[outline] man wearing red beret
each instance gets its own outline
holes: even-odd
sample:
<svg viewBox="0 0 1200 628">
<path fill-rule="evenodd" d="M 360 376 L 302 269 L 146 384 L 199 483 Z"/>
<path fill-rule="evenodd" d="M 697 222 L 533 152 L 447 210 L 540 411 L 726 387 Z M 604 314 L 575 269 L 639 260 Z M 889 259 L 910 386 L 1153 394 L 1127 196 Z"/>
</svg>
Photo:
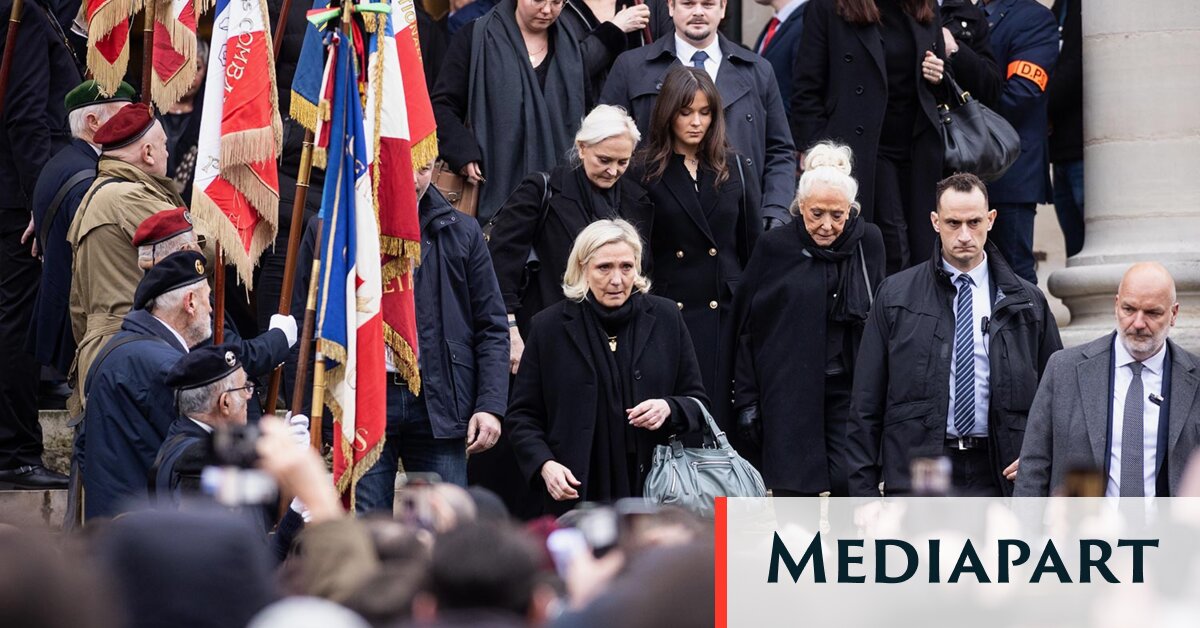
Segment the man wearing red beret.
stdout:
<svg viewBox="0 0 1200 628">
<path fill-rule="evenodd" d="M 138 225 L 158 212 L 179 207 L 184 204 L 171 179 L 166 178 L 168 152 L 165 131 L 146 104 L 134 103 L 124 107 L 95 133 L 94 142 L 102 147 L 97 176 L 82 202 L 67 234 L 74 256 L 70 304 L 73 335 L 78 343 L 73 370 L 74 394 L 67 404 L 73 416 L 82 413 L 82 394 L 91 363 L 104 343 L 119 330 L 124 316 L 131 308 L 133 295 L 142 274 L 132 240 Z"/>
</svg>

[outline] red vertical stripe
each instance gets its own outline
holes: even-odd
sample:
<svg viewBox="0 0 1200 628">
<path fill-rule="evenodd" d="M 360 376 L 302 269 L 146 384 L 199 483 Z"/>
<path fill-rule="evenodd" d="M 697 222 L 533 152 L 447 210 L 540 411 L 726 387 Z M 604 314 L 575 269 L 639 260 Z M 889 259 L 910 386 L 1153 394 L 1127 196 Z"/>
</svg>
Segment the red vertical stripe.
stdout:
<svg viewBox="0 0 1200 628">
<path fill-rule="evenodd" d="M 715 563 L 714 567 L 715 607 L 715 618 L 714 627 L 719 628 L 726 628 L 728 621 L 728 581 L 727 572 L 728 568 L 727 541 L 728 526 L 727 517 L 727 497 L 716 497 L 715 502 L 714 537 Z"/>
</svg>

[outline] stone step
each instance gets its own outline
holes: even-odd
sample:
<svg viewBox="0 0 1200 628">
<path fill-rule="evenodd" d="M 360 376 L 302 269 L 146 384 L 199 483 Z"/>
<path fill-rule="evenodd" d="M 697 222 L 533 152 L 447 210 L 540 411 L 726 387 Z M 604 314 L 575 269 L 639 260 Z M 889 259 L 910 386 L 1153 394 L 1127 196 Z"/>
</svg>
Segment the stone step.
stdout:
<svg viewBox="0 0 1200 628">
<path fill-rule="evenodd" d="M 43 443 L 44 447 L 43 462 L 47 467 L 64 474 L 68 473 L 75 430 L 67 425 L 69 418 L 67 411 L 63 410 L 40 410 L 39 418 L 43 433 Z"/>
<path fill-rule="evenodd" d="M 32 491 L 10 490 L 1 490 L 0 495 L 0 523 L 29 528 L 40 527 L 61 528 L 67 504 L 67 490 L 36 490 Z"/>
</svg>

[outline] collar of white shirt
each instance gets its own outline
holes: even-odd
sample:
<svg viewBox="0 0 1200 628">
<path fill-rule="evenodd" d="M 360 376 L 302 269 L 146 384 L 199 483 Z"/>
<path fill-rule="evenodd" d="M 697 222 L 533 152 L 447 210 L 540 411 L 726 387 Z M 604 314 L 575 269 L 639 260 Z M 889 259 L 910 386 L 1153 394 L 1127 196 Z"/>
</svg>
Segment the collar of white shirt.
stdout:
<svg viewBox="0 0 1200 628">
<path fill-rule="evenodd" d="M 784 22 L 807 2 L 809 0 L 792 0 L 776 13 L 774 17 L 782 24 Z"/>
<path fill-rule="evenodd" d="M 1138 360 L 1132 357 L 1121 340 L 1119 329 L 1117 335 L 1114 339 L 1114 366 L 1119 369 Z M 1142 362 L 1144 369 L 1145 369 L 1156 375 L 1162 375 L 1165 360 L 1166 348 L 1166 342 L 1164 341 L 1163 346 L 1152 356 Z"/>
<path fill-rule="evenodd" d="M 674 36 L 675 42 L 676 56 L 684 66 L 692 67 L 692 57 L 698 50 L 702 50 L 708 54 L 709 59 L 719 67 L 723 54 L 720 48 L 720 37 L 715 37 L 712 42 L 708 47 L 701 49 L 694 47 L 676 33 Z"/>
<path fill-rule="evenodd" d="M 210 434 L 213 433 L 214 429 L 213 427 L 205 423 L 189 417 L 187 418 Z"/>
<path fill-rule="evenodd" d="M 964 273 L 951 265 L 943 257 L 942 262 L 943 269 L 950 275 L 951 284 L 956 282 L 959 275 L 965 274 L 969 276 L 973 283 L 976 287 L 985 285 L 985 281 L 988 277 L 988 265 L 987 258 L 985 253 L 982 261 L 971 270 Z"/>
<path fill-rule="evenodd" d="M 184 339 L 170 324 L 154 315 L 154 318 L 158 321 L 175 336 L 179 343 L 184 349 L 185 353 L 190 351 L 188 344 Z"/>
</svg>

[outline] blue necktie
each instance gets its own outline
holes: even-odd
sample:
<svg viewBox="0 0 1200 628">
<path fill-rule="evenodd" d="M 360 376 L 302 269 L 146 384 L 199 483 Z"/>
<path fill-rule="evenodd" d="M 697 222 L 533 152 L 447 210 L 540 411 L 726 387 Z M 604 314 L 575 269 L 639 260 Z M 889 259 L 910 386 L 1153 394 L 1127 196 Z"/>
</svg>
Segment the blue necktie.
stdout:
<svg viewBox="0 0 1200 628">
<path fill-rule="evenodd" d="M 959 436 L 964 437 L 969 435 L 975 424 L 975 382 L 973 328 L 973 303 L 970 277 L 963 273 L 957 279 L 958 288 L 955 321 L 954 363 L 955 367 L 955 397 L 953 421 Z"/>
<path fill-rule="evenodd" d="M 704 64 L 706 60 L 708 60 L 709 56 L 705 51 L 701 50 L 694 53 L 691 60 L 694 68 L 704 70 L 705 68 Z"/>
</svg>

